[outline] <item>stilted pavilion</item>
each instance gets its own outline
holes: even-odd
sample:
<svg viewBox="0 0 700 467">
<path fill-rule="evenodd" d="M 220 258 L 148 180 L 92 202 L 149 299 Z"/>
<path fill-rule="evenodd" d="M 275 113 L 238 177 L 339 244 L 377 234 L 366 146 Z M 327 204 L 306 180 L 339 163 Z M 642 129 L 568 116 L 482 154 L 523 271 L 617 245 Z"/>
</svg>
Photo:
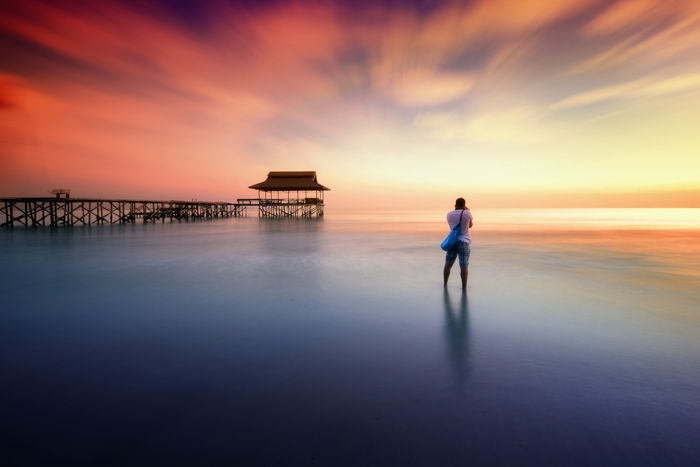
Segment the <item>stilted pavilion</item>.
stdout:
<svg viewBox="0 0 700 467">
<path fill-rule="evenodd" d="M 299 171 L 277 172 L 269 172 L 265 181 L 250 186 L 249 188 L 258 191 L 258 199 L 238 199 L 239 203 L 255 205 L 259 205 L 259 217 L 323 217 L 324 199 L 324 191 L 329 191 L 330 189 L 318 183 L 316 171 Z"/>
</svg>

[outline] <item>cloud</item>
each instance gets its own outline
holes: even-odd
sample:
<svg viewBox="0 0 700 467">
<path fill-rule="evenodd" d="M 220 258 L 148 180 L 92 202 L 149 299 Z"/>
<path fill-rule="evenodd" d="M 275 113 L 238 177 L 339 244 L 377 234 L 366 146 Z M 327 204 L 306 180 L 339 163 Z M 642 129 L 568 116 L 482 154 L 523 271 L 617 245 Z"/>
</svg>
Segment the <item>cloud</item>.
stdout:
<svg viewBox="0 0 700 467">
<path fill-rule="evenodd" d="M 522 0 L 518 1 L 506 0 L 481 0 L 471 9 L 469 9 L 464 17 L 463 24 L 466 30 L 476 30 L 480 34 L 512 34 L 535 30 L 565 19 L 583 10 L 595 3 L 594 0 L 566 1 L 536 0 Z"/>
<path fill-rule="evenodd" d="M 648 18 L 658 12 L 656 11 L 661 5 L 657 0 L 624 0 L 613 4 L 583 27 L 582 31 L 587 35 L 594 36 L 617 33 L 626 28 L 638 23 L 642 18 Z"/>
<path fill-rule="evenodd" d="M 609 101 L 631 100 L 646 97 L 658 97 L 688 91 L 700 90 L 700 73 L 691 73 L 665 78 L 645 78 L 610 86 L 595 89 L 569 96 L 552 104 L 550 108 L 554 110 L 571 108 Z"/>
<path fill-rule="evenodd" d="M 680 92 L 694 90 L 700 90 L 700 73 L 692 73 L 690 74 L 685 74 L 664 79 L 649 83 L 636 91 L 639 95 L 660 96 Z"/>
<path fill-rule="evenodd" d="M 541 123 L 542 119 L 538 112 L 534 107 L 524 105 L 491 109 L 486 111 L 478 112 L 471 116 L 453 113 L 426 113 L 417 115 L 414 121 L 415 127 L 425 131 L 432 137 L 439 141 L 466 141 L 480 143 L 514 145 L 542 143 L 550 136 Z"/>
<path fill-rule="evenodd" d="M 7 108 L 13 108 L 17 106 L 21 95 L 24 90 L 23 81 L 20 77 L 13 75 L 4 73 L 0 73 L 0 109 Z"/>
<path fill-rule="evenodd" d="M 650 70 L 667 65 L 669 60 L 673 59 L 693 61 L 700 52 L 700 3 L 693 0 L 681 0 L 670 2 L 655 0 L 627 0 L 614 3 L 595 18 L 582 26 L 580 32 L 585 38 L 593 40 L 604 40 L 603 47 L 595 47 L 593 55 L 581 60 L 567 73 L 571 74 L 599 72 L 608 69 L 616 69 L 633 68 L 639 70 L 646 69 Z"/>
<path fill-rule="evenodd" d="M 396 79 L 393 85 L 389 87 L 388 92 L 399 105 L 413 107 L 433 106 L 445 103 L 465 96 L 474 85 L 474 77 L 468 73 L 447 73 L 429 72 L 421 70 L 411 70 L 406 76 Z"/>
<path fill-rule="evenodd" d="M 554 103 L 549 107 L 555 110 L 581 106 L 619 98 L 630 95 L 633 91 L 643 86 L 643 79 L 625 83 L 612 86 L 608 86 L 575 94 Z"/>
<path fill-rule="evenodd" d="M 531 144 L 542 142 L 548 138 L 548 133 L 539 124 L 541 120 L 536 110 L 528 107 L 497 109 L 480 114 L 468 122 L 465 129 L 466 137 L 474 141 L 490 143 Z"/>
</svg>

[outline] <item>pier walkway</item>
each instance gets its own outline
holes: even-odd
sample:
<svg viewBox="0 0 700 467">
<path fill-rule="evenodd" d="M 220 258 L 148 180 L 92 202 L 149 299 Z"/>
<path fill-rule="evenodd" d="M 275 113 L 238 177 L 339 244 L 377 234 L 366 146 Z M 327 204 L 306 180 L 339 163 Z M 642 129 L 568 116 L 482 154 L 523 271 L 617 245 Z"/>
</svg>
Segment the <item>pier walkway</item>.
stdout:
<svg viewBox="0 0 700 467">
<path fill-rule="evenodd" d="M 129 200 L 92 199 L 47 197 L 43 198 L 0 198 L 0 227 L 11 228 L 15 226 L 35 227 L 46 226 L 63 226 L 134 223 L 140 218 L 144 223 L 168 220 L 207 219 L 244 216 L 246 212 L 246 205 L 226 202 Z"/>
</svg>

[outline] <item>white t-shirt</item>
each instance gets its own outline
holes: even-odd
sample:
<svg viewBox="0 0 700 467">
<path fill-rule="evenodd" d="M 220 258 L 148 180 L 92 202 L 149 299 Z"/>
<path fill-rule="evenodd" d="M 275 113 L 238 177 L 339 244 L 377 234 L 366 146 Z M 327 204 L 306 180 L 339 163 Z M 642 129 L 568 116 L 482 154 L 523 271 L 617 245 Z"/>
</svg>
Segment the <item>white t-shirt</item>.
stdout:
<svg viewBox="0 0 700 467">
<path fill-rule="evenodd" d="M 460 241 L 471 244 L 471 240 L 469 232 L 469 225 L 472 219 L 472 213 L 468 210 L 462 210 L 460 209 L 452 211 L 447 214 L 447 221 L 450 229 L 454 229 L 458 225 L 460 221 L 460 217 L 462 218 L 461 223 L 461 232 L 458 238 Z"/>
</svg>

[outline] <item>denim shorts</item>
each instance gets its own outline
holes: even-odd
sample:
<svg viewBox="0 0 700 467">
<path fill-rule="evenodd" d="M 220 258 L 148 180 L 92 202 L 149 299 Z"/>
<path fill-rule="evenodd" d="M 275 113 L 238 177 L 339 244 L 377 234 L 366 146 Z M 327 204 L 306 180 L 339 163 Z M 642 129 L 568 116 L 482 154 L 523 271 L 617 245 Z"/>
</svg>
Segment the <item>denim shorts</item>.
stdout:
<svg viewBox="0 0 700 467">
<path fill-rule="evenodd" d="M 451 266 L 456 260 L 457 256 L 459 256 L 459 261 L 460 267 L 467 267 L 469 262 L 470 250 L 470 244 L 465 242 L 460 241 L 455 244 L 451 249 L 446 252 L 446 264 Z"/>
</svg>

